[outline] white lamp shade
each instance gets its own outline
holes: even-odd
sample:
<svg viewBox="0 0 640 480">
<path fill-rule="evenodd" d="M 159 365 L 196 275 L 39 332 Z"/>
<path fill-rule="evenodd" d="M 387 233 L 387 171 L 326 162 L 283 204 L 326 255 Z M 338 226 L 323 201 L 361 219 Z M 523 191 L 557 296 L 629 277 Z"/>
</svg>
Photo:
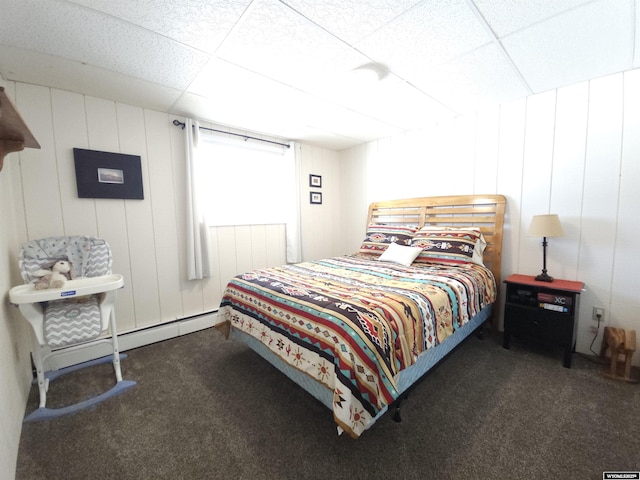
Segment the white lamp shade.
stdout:
<svg viewBox="0 0 640 480">
<path fill-rule="evenodd" d="M 534 215 L 528 232 L 528 236 L 543 237 L 559 237 L 564 235 L 564 233 L 557 214 L 548 214 L 544 215 Z"/>
</svg>

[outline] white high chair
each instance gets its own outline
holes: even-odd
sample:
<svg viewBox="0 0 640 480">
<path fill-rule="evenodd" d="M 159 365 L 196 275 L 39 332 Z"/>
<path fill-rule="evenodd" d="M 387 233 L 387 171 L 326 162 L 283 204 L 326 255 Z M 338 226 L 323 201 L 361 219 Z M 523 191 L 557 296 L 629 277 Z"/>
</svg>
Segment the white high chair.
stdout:
<svg viewBox="0 0 640 480">
<path fill-rule="evenodd" d="M 25 422 L 52 418 L 73 413 L 101 402 L 134 386 L 136 382 L 122 379 L 120 360 L 127 356 L 119 353 L 114 308 L 117 290 L 123 286 L 123 276 L 111 272 L 112 259 L 110 247 L 103 239 L 84 236 L 52 237 L 28 242 L 23 245 L 20 253 L 19 266 L 25 285 L 13 287 L 10 291 L 10 302 L 18 306 L 21 313 L 30 324 L 34 333 L 33 360 L 35 365 L 40 398 L 39 407 L 25 418 Z M 72 405 L 55 409 L 46 407 L 47 393 L 49 382 L 66 373 L 112 360 L 117 384 L 104 393 Z M 69 351 L 88 347 L 86 343 L 97 338 L 111 327 L 111 337 L 99 339 L 91 343 L 104 342 L 112 343 L 113 355 L 54 371 L 44 372 L 44 361 L 61 348 Z M 69 260 L 78 278 L 67 281 L 63 287 L 36 290 L 33 283 L 38 278 L 33 274 L 38 270 L 49 267 L 58 260 Z"/>
</svg>

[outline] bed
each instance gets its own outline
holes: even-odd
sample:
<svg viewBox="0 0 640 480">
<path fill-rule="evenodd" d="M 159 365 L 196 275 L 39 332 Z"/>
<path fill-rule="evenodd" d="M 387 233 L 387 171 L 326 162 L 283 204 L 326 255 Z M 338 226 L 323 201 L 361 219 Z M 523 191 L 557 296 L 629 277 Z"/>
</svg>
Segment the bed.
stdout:
<svg viewBox="0 0 640 480">
<path fill-rule="evenodd" d="M 350 255 L 257 270 L 234 277 L 227 285 L 219 309 L 220 328 L 225 334 L 245 343 L 331 410 L 338 430 L 356 438 L 369 428 L 391 407 L 395 408 L 411 387 L 467 337 L 492 318 L 492 306 L 497 300 L 500 275 L 505 199 L 502 195 L 467 195 L 417 198 L 377 202 L 369 206 L 366 235 L 359 249 Z"/>
</svg>

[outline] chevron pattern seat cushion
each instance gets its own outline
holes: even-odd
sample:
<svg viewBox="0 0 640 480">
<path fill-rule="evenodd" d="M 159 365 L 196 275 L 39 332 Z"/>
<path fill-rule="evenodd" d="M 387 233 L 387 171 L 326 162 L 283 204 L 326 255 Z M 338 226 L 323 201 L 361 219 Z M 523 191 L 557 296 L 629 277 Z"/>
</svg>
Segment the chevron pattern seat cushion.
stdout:
<svg viewBox="0 0 640 480">
<path fill-rule="evenodd" d="M 101 319 L 97 296 L 91 296 L 81 303 L 64 300 L 50 302 L 45 309 L 44 324 L 44 332 L 45 342 L 52 348 L 59 348 L 91 340 L 101 335 Z"/>
</svg>

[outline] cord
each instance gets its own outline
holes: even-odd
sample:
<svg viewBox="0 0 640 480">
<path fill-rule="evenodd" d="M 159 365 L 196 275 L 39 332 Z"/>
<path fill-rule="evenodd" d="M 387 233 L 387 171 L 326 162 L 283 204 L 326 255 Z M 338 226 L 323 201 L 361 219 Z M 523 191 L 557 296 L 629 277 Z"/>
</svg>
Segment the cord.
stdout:
<svg viewBox="0 0 640 480">
<path fill-rule="evenodd" d="M 596 317 L 597 321 L 597 325 L 596 329 L 595 334 L 589 348 L 592 353 L 597 356 L 599 356 L 599 354 L 594 351 L 592 347 L 599 333 L 599 329 L 601 320 L 601 315 L 597 313 Z"/>
</svg>

